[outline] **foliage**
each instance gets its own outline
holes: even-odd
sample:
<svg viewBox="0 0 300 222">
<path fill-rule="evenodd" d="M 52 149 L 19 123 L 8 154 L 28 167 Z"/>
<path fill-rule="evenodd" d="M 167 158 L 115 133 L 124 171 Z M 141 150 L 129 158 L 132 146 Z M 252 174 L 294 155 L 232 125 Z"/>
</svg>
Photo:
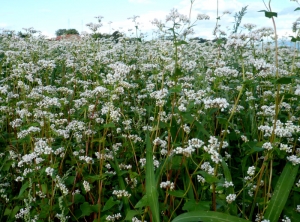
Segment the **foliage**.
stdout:
<svg viewBox="0 0 300 222">
<path fill-rule="evenodd" d="M 245 16 L 247 9 L 248 6 L 244 6 L 246 7 L 242 7 L 241 11 L 240 11 L 234 15 L 235 23 L 233 29 L 233 33 L 237 33 L 237 31 L 240 25 L 241 25 L 242 19 Z"/>
<path fill-rule="evenodd" d="M 75 29 L 59 29 L 55 32 L 56 36 L 66 35 L 73 34 L 77 35 L 80 33 Z"/>
</svg>

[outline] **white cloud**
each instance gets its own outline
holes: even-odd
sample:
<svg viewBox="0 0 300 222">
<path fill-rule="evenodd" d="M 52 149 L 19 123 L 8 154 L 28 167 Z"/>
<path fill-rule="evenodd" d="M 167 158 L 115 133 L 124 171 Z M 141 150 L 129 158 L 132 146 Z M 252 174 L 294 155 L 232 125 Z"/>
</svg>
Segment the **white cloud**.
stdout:
<svg viewBox="0 0 300 222">
<path fill-rule="evenodd" d="M 8 24 L 4 23 L 0 23 L 0 28 L 4 28 L 8 27 Z"/>
</svg>

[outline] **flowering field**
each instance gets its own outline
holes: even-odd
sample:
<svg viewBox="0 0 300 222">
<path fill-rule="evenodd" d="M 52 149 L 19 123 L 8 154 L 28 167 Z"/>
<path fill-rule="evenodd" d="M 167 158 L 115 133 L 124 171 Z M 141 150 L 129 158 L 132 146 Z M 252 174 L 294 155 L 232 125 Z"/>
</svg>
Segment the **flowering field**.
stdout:
<svg viewBox="0 0 300 222">
<path fill-rule="evenodd" d="M 148 41 L 127 38 L 95 40 L 88 35 L 73 41 L 49 41 L 41 37 L 20 38 L 3 34 L 0 37 L 0 153 L 0 221 L 7 221 L 175 221 L 295 221 L 300 221 L 300 176 L 298 170 L 300 162 L 299 120 L 300 102 L 300 59 L 297 49 L 278 45 L 274 38 L 273 28 L 257 28 L 251 24 L 244 24 L 244 32 L 231 34 L 214 42 L 199 43 L 186 38 L 191 29 L 188 18 L 173 10 L 167 18 L 168 26 L 155 21 L 161 32 L 172 37 Z M 216 28 L 216 36 L 225 34 Z M 198 19 L 209 19 L 204 15 L 199 15 Z M 181 27 L 189 27 L 180 34 Z"/>
</svg>

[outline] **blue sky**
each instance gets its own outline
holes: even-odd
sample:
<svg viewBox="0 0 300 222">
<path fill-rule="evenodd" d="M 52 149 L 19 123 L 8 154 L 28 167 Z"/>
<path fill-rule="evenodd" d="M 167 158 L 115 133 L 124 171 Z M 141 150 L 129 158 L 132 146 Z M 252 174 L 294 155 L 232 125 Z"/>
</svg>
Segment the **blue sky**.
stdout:
<svg viewBox="0 0 300 222">
<path fill-rule="evenodd" d="M 155 29 L 150 22 L 155 18 L 163 21 L 172 8 L 176 8 L 182 13 L 188 15 L 190 4 L 190 0 L 0 0 L 1 4 L 0 11 L 0 28 L 19 31 L 23 28 L 27 28 L 32 27 L 50 37 L 54 36 L 57 29 L 64 28 L 76 28 L 79 32 L 88 30 L 87 23 L 97 21 L 94 17 L 99 15 L 103 16 L 103 26 L 99 31 L 108 33 L 116 30 L 120 30 L 129 34 L 128 29 L 134 29 L 134 24 L 126 18 L 136 15 L 141 16 L 138 20 L 140 29 L 145 32 L 151 33 Z M 232 11 L 232 15 L 227 15 L 221 18 L 221 29 L 225 30 L 232 27 L 234 19 L 233 15 L 237 12 L 244 6 L 248 5 L 248 11 L 242 23 L 253 23 L 262 26 L 272 26 L 270 19 L 264 17 L 263 13 L 257 11 L 266 9 L 262 1 L 256 0 L 219 0 L 219 9 L 220 13 L 226 10 Z M 292 24 L 300 15 L 300 11 L 294 12 L 294 9 L 300 5 L 289 0 L 273 0 L 271 3 L 272 11 L 278 12 L 278 17 L 276 20 L 278 31 L 281 36 L 286 35 L 291 35 L 291 28 Z M 195 0 L 192 13 L 192 18 L 196 17 L 198 13 L 204 13 L 210 15 L 211 19 L 208 21 L 198 21 L 196 28 L 196 36 L 208 38 L 212 37 L 212 33 L 215 22 L 217 0 Z M 111 26 L 107 23 L 111 21 Z"/>
</svg>

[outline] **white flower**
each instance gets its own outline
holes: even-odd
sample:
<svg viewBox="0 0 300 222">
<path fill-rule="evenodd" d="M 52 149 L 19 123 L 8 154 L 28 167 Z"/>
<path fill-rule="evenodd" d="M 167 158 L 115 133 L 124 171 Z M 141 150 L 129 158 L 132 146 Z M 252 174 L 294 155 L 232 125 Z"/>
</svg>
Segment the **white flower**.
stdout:
<svg viewBox="0 0 300 222">
<path fill-rule="evenodd" d="M 229 182 L 225 180 L 225 184 L 224 182 L 223 187 L 226 187 L 227 188 L 231 186 L 233 187 L 234 185 L 232 181 Z"/>
<path fill-rule="evenodd" d="M 198 14 L 197 16 L 197 20 L 209 20 L 210 18 L 211 17 L 205 14 Z"/>
<path fill-rule="evenodd" d="M 226 198 L 226 200 L 229 204 L 233 202 L 233 200 L 234 202 L 236 198 L 236 194 L 229 194 Z"/>
<path fill-rule="evenodd" d="M 291 162 L 292 162 L 293 166 L 294 165 L 300 164 L 300 158 L 296 157 L 298 156 L 293 155 L 286 158 Z"/>
<path fill-rule="evenodd" d="M 83 184 L 85 191 L 88 192 L 90 191 L 90 184 L 86 181 L 84 181 Z"/>
<path fill-rule="evenodd" d="M 106 221 L 113 221 L 118 220 L 122 217 L 120 213 L 118 213 L 116 214 L 107 216 L 106 219 Z"/>
<path fill-rule="evenodd" d="M 262 147 L 263 148 L 267 150 L 269 150 L 273 149 L 272 144 L 269 142 L 267 142 L 263 144 Z"/>
<path fill-rule="evenodd" d="M 160 184 L 160 188 L 166 189 L 169 188 L 170 190 L 174 190 L 175 187 L 173 182 L 167 181 L 165 182 L 161 182 Z"/>
<path fill-rule="evenodd" d="M 114 190 L 112 194 L 117 196 L 119 198 L 124 197 L 128 197 L 128 198 L 132 195 L 130 194 L 125 190 Z"/>
<path fill-rule="evenodd" d="M 45 171 L 48 176 L 52 176 L 52 175 L 54 171 L 54 169 L 50 167 L 47 167 Z"/>
<path fill-rule="evenodd" d="M 198 182 L 205 183 L 205 178 L 199 175 L 197 175 L 197 178 Z"/>
<path fill-rule="evenodd" d="M 255 172 L 255 166 L 252 166 L 248 168 L 247 173 L 249 176 L 254 176 Z"/>
</svg>

